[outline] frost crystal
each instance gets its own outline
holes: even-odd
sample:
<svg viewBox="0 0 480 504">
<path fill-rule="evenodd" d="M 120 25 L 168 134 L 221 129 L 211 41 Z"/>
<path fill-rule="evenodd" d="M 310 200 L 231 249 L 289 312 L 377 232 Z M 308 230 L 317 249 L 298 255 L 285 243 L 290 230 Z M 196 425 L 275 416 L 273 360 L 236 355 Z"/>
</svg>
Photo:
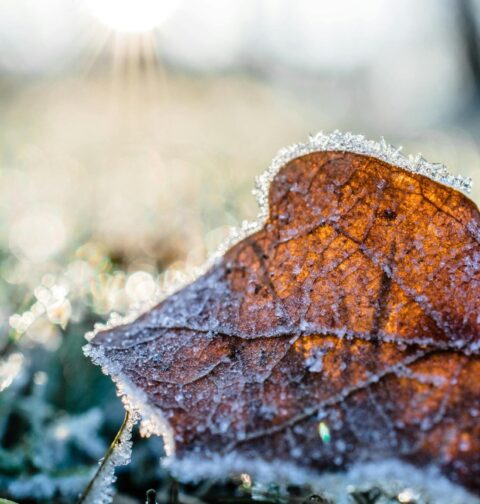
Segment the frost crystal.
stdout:
<svg viewBox="0 0 480 504">
<path fill-rule="evenodd" d="M 380 142 L 368 139 L 362 135 L 356 135 L 349 132 L 344 133 L 336 130 L 328 134 L 321 131 L 314 135 L 310 135 L 307 142 L 295 144 L 281 149 L 273 159 L 266 171 L 256 178 L 256 187 L 253 192 L 260 207 L 260 213 L 256 221 L 243 221 L 240 229 L 233 230 L 230 236 L 214 255 L 213 258 L 218 258 L 230 247 L 247 236 L 261 229 L 268 216 L 268 192 L 272 181 L 280 169 L 292 160 L 314 152 L 341 151 L 370 156 L 405 169 L 413 173 L 422 175 L 466 193 L 471 193 L 472 179 L 461 175 L 454 175 L 449 172 L 446 166 L 441 163 L 429 163 L 421 154 L 411 155 L 402 154 L 403 147 L 396 147 L 387 143 L 382 136 Z"/>
<path fill-rule="evenodd" d="M 138 418 L 136 414 L 131 414 L 126 420 L 126 424 L 122 427 L 122 431 L 114 446 L 112 451 L 107 458 L 99 460 L 100 470 L 93 482 L 93 484 L 82 504 L 109 504 L 112 500 L 113 496 L 112 485 L 116 481 L 115 468 L 119 466 L 126 465 L 130 462 L 132 447 L 132 430 Z"/>
<path fill-rule="evenodd" d="M 337 130 L 329 134 L 320 132 L 315 135 L 311 135 L 306 143 L 298 143 L 282 149 L 277 154 L 267 170 L 257 178 L 255 193 L 262 210 L 260 221 L 263 223 L 268 215 L 268 190 L 273 179 L 281 167 L 296 158 L 315 152 L 338 151 L 348 152 L 370 156 L 405 169 L 411 172 L 426 176 L 436 181 L 467 193 L 471 192 L 472 182 L 471 178 L 451 174 L 444 164 L 438 163 L 430 163 L 419 154 L 407 156 L 401 153 L 403 147 L 395 147 L 387 143 L 383 137 L 380 142 L 369 140 L 362 135 L 355 135 L 349 132 L 344 133 Z"/>
<path fill-rule="evenodd" d="M 84 348 L 85 355 L 90 357 L 95 364 L 99 365 L 104 373 L 110 375 L 117 386 L 117 393 L 122 399 L 123 404 L 129 415 L 127 423 L 114 449 L 96 480 L 92 489 L 83 504 L 110 504 L 113 496 L 112 485 L 116 481 L 115 468 L 122 465 L 127 465 L 130 461 L 132 446 L 131 436 L 134 425 L 140 420 L 140 432 L 142 436 L 147 437 L 154 434 L 163 438 L 165 452 L 168 456 L 174 453 L 174 441 L 171 429 L 159 410 L 148 405 L 145 395 L 137 388 L 130 384 L 129 380 L 120 372 L 119 367 L 114 366 L 105 358 L 103 350 L 87 344 Z M 102 465 L 102 460 L 98 463 Z"/>
<path fill-rule="evenodd" d="M 138 310 L 124 318 L 112 317 L 107 326 L 96 327 L 84 352 L 112 378 L 131 418 L 142 418 L 141 433 L 162 435 L 168 457 L 164 462 L 180 479 L 222 478 L 232 474 L 247 474 L 260 483 L 282 480 L 321 486 L 326 491 L 338 484 L 337 501 L 348 491 L 347 482 L 378 484 L 404 500 L 418 494 L 437 503 L 471 503 L 479 501 L 437 474 L 428 464 L 436 465 L 450 478 L 476 490 L 474 443 L 479 442 L 474 420 L 463 414 L 465 401 L 476 411 L 479 399 L 468 377 L 477 370 L 478 332 L 478 284 L 472 280 L 478 272 L 478 210 L 462 195 L 422 177 L 407 177 L 403 168 L 468 192 L 471 181 L 450 175 L 442 165 L 428 164 L 422 157 L 404 157 L 398 149 L 349 134 L 334 132 L 281 151 L 265 174 L 258 179 L 259 221 L 245 224 L 223 249 L 251 234 L 216 261 L 211 269 L 191 284 L 170 296 L 137 320 Z M 426 466 L 425 471 L 414 470 L 406 463 L 388 464 L 391 456 Z M 451 452 L 446 459 L 439 441 L 449 438 Z M 339 477 L 326 474 L 326 470 L 346 470 Z M 391 474 L 404 481 L 396 486 L 390 483 Z M 452 209 L 436 203 L 446 201 L 448 194 Z M 421 208 L 422 219 L 410 209 Z M 428 475 L 424 483 L 416 474 Z M 392 168 L 371 158 L 393 164 Z M 382 468 L 395 468 L 388 475 Z"/>
<path fill-rule="evenodd" d="M 403 502 L 397 497 L 413 494 L 417 497 L 415 501 L 403 501 L 418 504 L 480 504 L 480 499 L 474 496 L 460 487 L 451 483 L 434 468 L 420 470 L 411 465 L 395 460 L 383 460 L 378 462 L 362 463 L 356 464 L 347 471 L 335 473 L 325 472 L 320 474 L 300 468 L 294 464 L 264 461 L 258 458 L 248 460 L 234 454 L 207 460 L 193 455 L 185 460 L 167 459 L 163 464 L 174 476 L 181 480 L 188 474 L 188 481 L 200 481 L 208 478 L 222 480 L 230 476 L 242 474 L 242 481 L 247 475 L 251 485 L 266 485 L 279 481 L 283 483 L 292 482 L 297 485 L 307 486 L 336 504 L 352 504 L 353 500 L 351 494 L 355 491 L 364 491 L 374 488 L 379 488 L 387 494 L 398 499 L 390 502 Z"/>
</svg>

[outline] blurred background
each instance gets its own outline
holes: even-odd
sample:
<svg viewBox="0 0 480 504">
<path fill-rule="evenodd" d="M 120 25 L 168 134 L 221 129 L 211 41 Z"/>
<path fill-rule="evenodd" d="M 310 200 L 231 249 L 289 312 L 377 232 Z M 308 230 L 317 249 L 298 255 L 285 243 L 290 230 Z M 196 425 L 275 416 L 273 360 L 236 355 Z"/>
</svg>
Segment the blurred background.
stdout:
<svg viewBox="0 0 480 504">
<path fill-rule="evenodd" d="M 112 311 L 124 313 L 131 304 L 140 305 L 202 263 L 242 220 L 256 217 L 258 209 L 251 192 L 255 179 L 267 166 L 279 148 L 306 139 L 309 133 L 339 129 L 402 145 L 407 153 L 421 152 L 429 161 L 445 163 L 452 172 L 473 177 L 472 199 L 480 202 L 480 2 L 469 0 L 363 0 L 0 0 L 0 495 L 22 502 L 71 502 L 85 484 L 121 422 L 122 409 L 111 382 L 82 356 L 83 335 Z M 141 502 L 149 485 L 166 493 L 171 483 L 159 467 L 160 440 L 137 442 L 132 463 L 119 474 L 117 502 Z M 184 499 L 209 500 L 215 484 L 181 490 Z"/>
</svg>

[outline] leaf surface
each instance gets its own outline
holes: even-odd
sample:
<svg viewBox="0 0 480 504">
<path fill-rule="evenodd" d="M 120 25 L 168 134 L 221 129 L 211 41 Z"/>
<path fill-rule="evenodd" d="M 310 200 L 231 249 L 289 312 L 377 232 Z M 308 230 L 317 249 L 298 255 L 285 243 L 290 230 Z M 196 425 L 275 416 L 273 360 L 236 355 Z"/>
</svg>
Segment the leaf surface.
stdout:
<svg viewBox="0 0 480 504">
<path fill-rule="evenodd" d="M 435 465 L 450 479 L 480 494 L 480 214 L 475 205 L 458 191 L 370 156 L 339 151 L 310 153 L 288 162 L 275 176 L 269 191 L 269 214 L 264 227 L 232 247 L 208 272 L 131 323 L 97 333 L 90 345 L 103 354 L 105 366 L 143 392 L 149 405 L 161 409 L 173 429 L 177 461 L 195 455 L 206 459 L 234 454 L 247 460 L 287 463 L 315 471 L 344 469 L 357 462 L 397 458 L 419 466 Z"/>
</svg>

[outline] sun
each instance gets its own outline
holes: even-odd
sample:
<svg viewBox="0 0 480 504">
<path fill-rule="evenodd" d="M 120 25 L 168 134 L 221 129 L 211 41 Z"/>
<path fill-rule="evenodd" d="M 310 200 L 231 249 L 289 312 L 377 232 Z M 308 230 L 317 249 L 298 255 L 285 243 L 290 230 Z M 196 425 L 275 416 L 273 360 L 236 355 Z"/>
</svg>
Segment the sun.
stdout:
<svg viewBox="0 0 480 504">
<path fill-rule="evenodd" d="M 178 5 L 180 0 L 85 0 L 87 6 L 90 12 L 100 21 L 109 28 L 115 31 L 135 33 L 142 33 L 150 31 L 158 26 L 173 12 Z"/>
</svg>

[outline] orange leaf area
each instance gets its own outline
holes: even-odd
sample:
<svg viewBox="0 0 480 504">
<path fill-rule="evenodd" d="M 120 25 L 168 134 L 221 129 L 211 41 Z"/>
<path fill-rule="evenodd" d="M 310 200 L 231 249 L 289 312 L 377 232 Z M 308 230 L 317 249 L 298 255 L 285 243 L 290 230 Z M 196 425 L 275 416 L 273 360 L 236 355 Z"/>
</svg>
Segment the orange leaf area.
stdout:
<svg viewBox="0 0 480 504">
<path fill-rule="evenodd" d="M 208 272 L 130 324 L 99 332 L 91 342 L 137 389 L 144 391 L 150 405 L 161 409 L 173 429 L 178 460 L 193 454 L 205 456 L 236 453 L 244 458 L 289 463 L 315 471 L 344 469 L 356 462 L 397 458 L 419 466 L 435 465 L 452 480 L 480 494 L 480 214 L 475 205 L 462 194 L 425 177 L 368 156 L 343 152 L 317 152 L 294 159 L 277 172 L 269 191 L 270 214 L 263 228 L 232 247 Z"/>
</svg>

